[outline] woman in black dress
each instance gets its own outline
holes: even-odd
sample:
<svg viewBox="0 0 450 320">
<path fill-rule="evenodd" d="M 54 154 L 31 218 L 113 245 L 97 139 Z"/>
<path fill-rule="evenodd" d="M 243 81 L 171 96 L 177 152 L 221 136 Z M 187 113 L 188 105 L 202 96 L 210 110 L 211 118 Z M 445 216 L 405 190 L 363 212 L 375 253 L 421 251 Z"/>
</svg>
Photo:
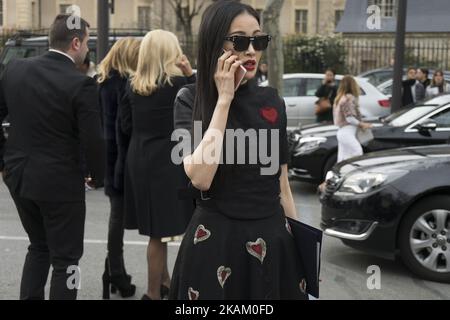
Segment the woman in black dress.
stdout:
<svg viewBox="0 0 450 320">
<path fill-rule="evenodd" d="M 142 41 L 136 74 L 131 78 L 128 90 L 121 103 L 121 125 L 123 132 L 131 136 L 126 162 L 124 199 L 126 216 L 125 221 L 125 229 L 138 229 L 140 234 L 150 237 L 147 256 L 148 260 L 148 293 L 142 298 L 157 300 L 168 294 L 170 280 L 167 264 L 167 246 L 166 239 L 183 234 L 192 215 L 192 201 L 178 201 L 178 190 L 188 184 L 182 166 L 173 164 L 170 154 L 176 143 L 170 140 L 174 129 L 173 116 L 173 107 L 175 98 L 180 88 L 196 80 L 189 62 L 183 55 L 177 38 L 173 33 L 161 30 L 155 30 L 148 33 Z"/>
<path fill-rule="evenodd" d="M 184 168 L 194 187 L 192 194 L 197 200 L 197 206 L 181 246 L 173 275 L 170 298 L 182 300 L 213 299 L 307 299 L 303 268 L 286 217 L 298 218 L 288 180 L 287 165 L 286 105 L 275 89 L 257 87 L 255 75 L 263 51 L 267 48 L 270 38 L 260 30 L 259 15 L 253 8 L 235 1 L 220 1 L 212 5 L 205 11 L 199 33 L 198 75 L 196 88 L 189 86 L 181 91 L 175 103 L 176 127 L 194 131 L 189 123 L 189 110 L 193 109 L 193 120 L 202 122 L 203 138 L 190 155 L 184 153 Z M 240 131 L 228 131 L 224 139 L 225 129 L 230 130 L 243 130 L 253 136 L 250 143 L 245 143 L 245 148 L 232 146 L 230 132 L 238 133 Z M 261 154 L 256 162 L 250 161 L 256 144 L 260 153 L 270 149 L 272 163 L 267 163 Z M 247 72 L 242 84 L 235 93 L 235 75 L 240 66 L 244 66 Z M 245 164 L 236 164 L 236 159 L 245 156 Z M 227 164 L 219 164 L 221 153 Z M 276 170 L 263 171 L 271 166 Z"/>
<path fill-rule="evenodd" d="M 124 218 L 123 197 L 123 180 L 125 157 L 118 150 L 125 150 L 128 143 L 126 138 L 117 127 L 119 123 L 118 110 L 120 99 L 124 93 L 129 76 L 135 72 L 137 65 L 140 41 L 131 37 L 118 40 L 100 64 L 98 78 L 100 103 L 102 110 L 102 120 L 106 144 L 106 158 L 105 191 L 110 200 L 110 216 L 108 232 L 108 253 L 105 263 L 105 270 L 103 276 L 103 299 L 109 299 L 110 287 L 117 288 L 123 297 L 128 297 L 134 295 L 136 287 L 131 284 L 131 277 L 126 274 L 123 256 Z"/>
</svg>

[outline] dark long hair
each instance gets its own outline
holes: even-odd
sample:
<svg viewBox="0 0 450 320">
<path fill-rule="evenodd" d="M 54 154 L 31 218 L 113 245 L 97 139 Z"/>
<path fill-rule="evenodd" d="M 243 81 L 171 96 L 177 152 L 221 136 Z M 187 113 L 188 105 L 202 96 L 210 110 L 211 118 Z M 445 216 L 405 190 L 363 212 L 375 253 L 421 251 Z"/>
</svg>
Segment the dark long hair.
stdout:
<svg viewBox="0 0 450 320">
<path fill-rule="evenodd" d="M 232 0 L 223 0 L 216 2 L 208 7 L 203 14 L 199 31 L 198 44 L 197 74 L 196 95 L 193 114 L 193 121 L 202 121 L 203 125 L 203 131 L 206 131 L 209 126 L 218 98 L 218 93 L 214 79 L 218 61 L 222 53 L 224 43 L 224 39 L 228 34 L 231 25 L 234 19 L 239 15 L 243 13 L 247 13 L 254 16 L 260 24 L 259 15 L 255 9 L 248 5 Z"/>
</svg>

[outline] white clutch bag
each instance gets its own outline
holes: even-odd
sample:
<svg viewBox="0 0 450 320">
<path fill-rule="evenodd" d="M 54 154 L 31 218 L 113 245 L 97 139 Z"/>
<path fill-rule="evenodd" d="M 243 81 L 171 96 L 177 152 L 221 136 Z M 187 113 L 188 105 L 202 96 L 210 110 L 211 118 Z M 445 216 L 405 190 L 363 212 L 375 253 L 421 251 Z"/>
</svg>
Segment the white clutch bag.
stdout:
<svg viewBox="0 0 450 320">
<path fill-rule="evenodd" d="M 367 144 L 374 139 L 374 137 L 371 129 L 368 129 L 364 130 L 360 128 L 358 128 L 356 136 L 361 145 L 365 145 Z"/>
</svg>

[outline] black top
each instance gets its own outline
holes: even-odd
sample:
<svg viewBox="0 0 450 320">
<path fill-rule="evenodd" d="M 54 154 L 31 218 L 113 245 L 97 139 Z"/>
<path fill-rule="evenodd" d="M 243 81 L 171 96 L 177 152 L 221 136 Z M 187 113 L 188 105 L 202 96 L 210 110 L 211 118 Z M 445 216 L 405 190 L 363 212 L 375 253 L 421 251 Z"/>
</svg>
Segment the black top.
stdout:
<svg viewBox="0 0 450 320">
<path fill-rule="evenodd" d="M 11 191 L 25 198 L 38 201 L 60 202 L 67 201 L 80 201 L 85 199 L 84 176 L 80 156 L 80 146 L 86 157 L 86 168 L 95 180 L 103 181 L 104 152 L 97 93 L 97 86 L 94 80 L 82 74 L 68 57 L 55 52 L 48 52 L 40 57 L 12 60 L 6 68 L 1 79 L 0 90 L 0 124 L 8 113 L 11 125 L 6 146 L 4 136 L 0 136 L 0 170 L 2 170 L 4 160 L 5 181 Z"/>
<path fill-rule="evenodd" d="M 171 85 L 167 83 L 161 86 L 151 94 L 147 96 L 140 95 L 133 91 L 130 84 L 127 85 L 126 93 L 121 99 L 119 113 L 121 128 L 125 134 L 131 136 L 125 163 L 124 190 L 125 227 L 129 229 L 138 229 L 140 234 L 158 238 L 176 236 L 184 233 L 193 211 L 193 201 L 179 201 L 178 196 L 178 190 L 187 186 L 188 182 L 182 165 L 173 161 L 172 152 L 176 145 L 172 138 L 174 127 L 174 104 L 175 98 L 180 88 L 195 81 L 195 75 L 189 78 L 183 77 L 175 77 L 171 79 Z"/>
<path fill-rule="evenodd" d="M 99 85 L 99 89 L 100 105 L 102 110 L 103 128 L 106 145 L 106 161 L 105 184 L 105 193 L 110 196 L 117 196 L 123 194 L 123 179 L 125 158 L 129 142 L 129 137 L 123 134 L 121 130 L 118 130 L 120 123 L 118 115 L 118 110 L 121 97 L 124 97 L 127 82 L 127 78 L 123 78 L 117 71 L 113 70 L 108 78 Z"/>
<path fill-rule="evenodd" d="M 280 165 L 287 164 L 288 156 L 287 135 L 286 128 L 287 124 L 286 109 L 284 101 L 273 88 L 256 86 L 255 82 L 251 81 L 239 88 L 231 105 L 226 129 L 242 129 L 249 135 L 253 134 L 257 139 L 256 148 L 250 148 L 248 140 L 245 144 L 245 164 L 237 164 L 237 143 L 234 144 L 234 164 L 221 164 L 213 181 L 210 193 L 213 199 L 206 201 L 199 201 L 198 205 L 202 207 L 213 207 L 231 218 L 244 219 L 260 219 L 280 212 Z M 193 87 L 189 86 L 181 91 L 175 102 L 175 127 L 191 130 L 192 108 L 195 91 Z M 257 156 L 257 162 L 249 161 L 253 156 L 259 153 L 270 158 L 275 166 L 275 171 L 264 175 L 260 169 L 271 167 L 262 157 Z M 227 144 L 234 139 L 226 134 L 224 141 L 223 159 L 227 159 L 227 155 L 232 155 Z M 276 139 L 271 143 L 271 134 Z M 256 153 L 251 152 L 256 149 Z"/>
<path fill-rule="evenodd" d="M 326 98 L 330 100 L 331 106 L 333 106 L 337 95 L 337 88 L 335 84 L 322 84 L 317 91 L 315 95 L 319 98 Z M 316 116 L 316 121 L 320 123 L 321 122 L 333 122 L 333 109 L 331 108 L 326 111 Z"/>
<path fill-rule="evenodd" d="M 415 79 L 408 79 L 402 81 L 402 106 L 405 107 L 414 105 L 414 100 L 412 92 L 413 88 L 411 87 L 415 85 L 416 81 Z"/>
</svg>

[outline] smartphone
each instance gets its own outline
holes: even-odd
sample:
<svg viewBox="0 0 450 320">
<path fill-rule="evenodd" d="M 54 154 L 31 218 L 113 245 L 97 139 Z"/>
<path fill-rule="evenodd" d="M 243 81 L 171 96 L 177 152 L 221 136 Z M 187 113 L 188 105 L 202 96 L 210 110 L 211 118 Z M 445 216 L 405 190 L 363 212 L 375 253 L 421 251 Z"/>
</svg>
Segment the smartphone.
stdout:
<svg viewBox="0 0 450 320">
<path fill-rule="evenodd" d="M 238 69 L 235 74 L 235 90 L 236 92 L 239 88 L 239 87 L 244 79 L 245 76 L 247 72 L 247 70 L 241 65 Z"/>
<path fill-rule="evenodd" d="M 237 70 L 235 74 L 235 90 L 236 92 L 239 88 L 239 87 L 244 79 L 247 72 L 247 70 L 241 65 Z M 222 49 L 222 54 L 226 53 L 225 49 Z"/>
</svg>

